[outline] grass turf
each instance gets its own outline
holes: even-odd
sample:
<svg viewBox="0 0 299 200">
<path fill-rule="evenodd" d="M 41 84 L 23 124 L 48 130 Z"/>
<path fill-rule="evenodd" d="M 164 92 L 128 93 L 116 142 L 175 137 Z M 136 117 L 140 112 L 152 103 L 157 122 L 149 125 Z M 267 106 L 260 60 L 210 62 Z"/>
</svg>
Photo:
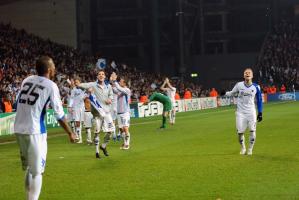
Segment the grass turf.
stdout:
<svg viewBox="0 0 299 200">
<path fill-rule="evenodd" d="M 161 122 L 160 117 L 156 117 L 132 120 L 131 135 L 132 144 L 130 151 L 123 151 L 119 149 L 120 143 L 111 141 L 108 147 L 110 155 L 99 160 L 95 159 L 94 146 L 88 146 L 84 144 L 69 144 L 66 136 L 60 136 L 64 132 L 60 129 L 53 129 L 49 131 L 47 164 L 45 173 L 43 177 L 43 186 L 40 199 L 118 199 L 127 200 L 136 199 L 168 199 L 172 200 L 191 199 L 220 199 L 224 200 L 239 199 L 261 199 L 299 199 L 299 153 L 298 124 L 299 102 L 290 102 L 275 104 L 265 104 L 263 120 L 257 127 L 257 140 L 252 157 L 239 155 L 240 148 L 235 131 L 234 107 L 197 111 L 177 114 L 177 121 L 175 126 L 169 126 L 163 131 L 156 131 Z M 0 199 L 24 199 L 25 195 L 23 187 L 24 172 L 21 170 L 17 144 L 0 144 Z M 248 143 L 248 132 L 245 139 Z"/>
</svg>

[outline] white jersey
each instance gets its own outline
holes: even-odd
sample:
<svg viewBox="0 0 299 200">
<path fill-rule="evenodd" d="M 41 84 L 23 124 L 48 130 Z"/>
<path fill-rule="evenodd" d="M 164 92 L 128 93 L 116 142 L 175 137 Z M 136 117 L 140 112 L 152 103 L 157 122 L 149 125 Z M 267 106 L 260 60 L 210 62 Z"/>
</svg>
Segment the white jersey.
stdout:
<svg viewBox="0 0 299 200">
<path fill-rule="evenodd" d="M 84 98 L 88 97 L 87 96 L 85 92 L 82 89 L 75 87 L 71 90 L 71 101 L 69 107 L 72 107 L 73 109 L 84 110 Z"/>
<path fill-rule="evenodd" d="M 242 81 L 243 82 L 238 82 L 234 87 L 232 91 L 228 92 L 226 92 L 226 95 L 231 96 L 237 94 L 237 112 L 239 112 L 245 114 L 252 114 L 256 113 L 255 104 L 255 97 L 257 100 L 257 104 L 258 112 L 262 112 L 262 99 L 260 87 L 256 84 L 254 83 L 249 86 L 245 85 L 246 84 Z"/>
<path fill-rule="evenodd" d="M 105 101 L 109 99 L 112 100 L 113 100 L 113 93 L 112 88 L 110 84 L 105 82 L 103 85 L 100 85 L 96 82 L 91 82 L 87 83 L 82 83 L 78 86 L 85 89 L 92 88 L 93 92 L 96 97 L 97 103 L 105 112 L 110 113 L 111 111 L 111 104 L 106 104 Z"/>
<path fill-rule="evenodd" d="M 166 89 L 166 94 L 170 99 L 174 106 L 175 100 L 176 88 L 174 87 L 169 87 L 167 88 Z"/>
<path fill-rule="evenodd" d="M 130 101 L 131 91 L 130 89 L 126 87 L 122 87 L 116 82 L 114 83 L 115 87 L 113 87 L 113 91 L 117 96 L 117 114 L 131 113 L 130 112 L 130 104 L 129 106 Z"/>
<path fill-rule="evenodd" d="M 20 134 L 42 134 L 46 133 L 46 127 L 44 121 L 44 117 L 46 112 L 47 104 L 50 102 L 55 114 L 57 120 L 64 118 L 64 113 L 61 99 L 57 85 L 52 81 L 45 77 L 33 75 L 26 78 L 22 83 L 20 94 L 17 101 L 17 110 L 14 127 L 14 132 Z"/>
</svg>

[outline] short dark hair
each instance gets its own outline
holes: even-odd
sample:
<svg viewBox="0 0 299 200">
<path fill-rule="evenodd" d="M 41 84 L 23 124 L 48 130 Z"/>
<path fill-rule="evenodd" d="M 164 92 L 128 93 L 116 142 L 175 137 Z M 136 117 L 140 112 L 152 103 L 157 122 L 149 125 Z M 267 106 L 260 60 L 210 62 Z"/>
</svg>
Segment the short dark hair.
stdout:
<svg viewBox="0 0 299 200">
<path fill-rule="evenodd" d="M 106 73 L 104 69 L 99 69 L 97 72 L 97 76 L 100 72 L 104 72 L 105 76 L 106 74 Z"/>
<path fill-rule="evenodd" d="M 48 68 L 52 65 L 50 65 L 50 61 L 53 59 L 48 56 L 41 56 L 36 62 L 36 71 L 38 75 L 43 75 L 47 73 L 48 72 Z"/>
</svg>

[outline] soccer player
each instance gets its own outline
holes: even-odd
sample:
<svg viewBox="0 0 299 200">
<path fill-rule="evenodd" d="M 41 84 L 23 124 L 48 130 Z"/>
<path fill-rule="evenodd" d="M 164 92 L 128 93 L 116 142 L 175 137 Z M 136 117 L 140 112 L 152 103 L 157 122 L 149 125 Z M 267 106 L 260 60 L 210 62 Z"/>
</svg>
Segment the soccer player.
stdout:
<svg viewBox="0 0 299 200">
<path fill-rule="evenodd" d="M 72 107 L 71 107 L 73 103 L 72 100 L 73 102 L 71 95 L 71 91 L 74 86 L 74 82 L 72 78 L 71 80 L 68 79 L 67 81 L 70 86 L 70 89 L 67 96 L 67 110 L 68 108 L 67 120 L 71 127 L 74 133 L 75 131 L 76 133 L 75 124 L 74 118 L 73 114 L 73 110 Z"/>
<path fill-rule="evenodd" d="M 113 91 L 117 96 L 117 113 L 118 125 L 123 137 L 124 141 L 123 146 L 122 144 L 121 149 L 126 150 L 130 149 L 130 134 L 129 130 L 130 122 L 130 105 L 129 105 L 131 93 L 130 89 L 127 86 L 127 82 L 124 77 L 121 77 L 119 82 L 120 83 L 116 82 L 118 76 L 114 73 L 112 73 L 110 80 L 112 81 Z"/>
<path fill-rule="evenodd" d="M 96 158 L 100 158 L 99 152 L 99 148 L 102 150 L 105 156 L 108 156 L 107 145 L 109 143 L 112 132 L 115 130 L 115 126 L 114 126 L 111 114 L 111 105 L 113 97 L 113 93 L 111 85 L 105 81 L 106 76 L 104 70 L 99 70 L 98 73 L 96 82 L 82 83 L 79 86 L 79 87 L 92 90 L 93 94 L 89 95 L 90 102 L 92 106 L 92 113 L 94 117 L 95 127 L 95 136 L 94 140 L 96 147 Z M 104 141 L 100 146 L 100 139 L 99 134 L 101 130 L 105 133 Z"/>
<path fill-rule="evenodd" d="M 20 93 L 17 102 L 17 110 L 14 128 L 18 144 L 20 148 L 20 154 L 23 170 L 26 170 L 25 181 L 25 187 L 27 198 L 29 200 L 37 200 L 39 197 L 42 185 L 42 175 L 45 169 L 47 149 L 47 133 L 44 121 L 47 106 L 49 102 L 54 111 L 57 120 L 67 133 L 71 142 L 75 141 L 75 135 L 69 127 L 65 118 L 58 87 L 54 82 L 49 79 L 54 79 L 55 71 L 55 65 L 52 59 L 46 56 L 41 56 L 36 62 L 36 70 L 38 75 L 33 75 L 26 78 L 22 83 Z"/>
<path fill-rule="evenodd" d="M 111 114 L 114 125 L 116 125 L 117 113 L 117 96 L 118 98 L 117 94 L 114 93 L 112 102 L 111 107 Z M 117 136 L 116 133 L 116 127 L 115 129 L 112 136 L 114 141 L 115 141 L 117 140 L 115 139 L 120 140 L 120 132 L 118 132 Z"/>
<path fill-rule="evenodd" d="M 86 141 L 88 145 L 92 144 L 91 135 L 91 130 L 92 126 L 93 116 L 91 112 L 91 106 L 89 98 L 85 98 L 84 101 L 85 108 L 84 117 L 84 122 L 83 124 L 86 130 Z"/>
<path fill-rule="evenodd" d="M 246 153 L 245 139 L 244 134 L 248 127 L 250 132 L 249 141 L 249 147 L 247 151 L 247 155 L 252 155 L 252 153 L 256 138 L 256 121 L 262 121 L 262 111 L 263 107 L 262 102 L 262 97 L 260 87 L 256 84 L 252 82 L 253 76 L 253 72 L 251 68 L 247 68 L 244 72 L 244 81 L 237 83 L 232 90 L 233 91 L 225 92 L 227 96 L 237 95 L 237 101 L 236 122 L 236 126 L 240 144 L 241 148 L 240 154 L 245 155 Z M 256 117 L 255 98 L 257 103 L 258 114 Z"/>
<path fill-rule="evenodd" d="M 168 116 L 170 110 L 171 112 L 172 108 L 172 104 L 171 101 L 169 97 L 161 93 L 155 92 L 150 96 L 150 97 L 148 101 L 143 104 L 145 105 L 152 101 L 157 101 L 163 104 L 162 122 L 160 129 L 165 129 L 166 127 L 166 120 Z"/>
<path fill-rule="evenodd" d="M 73 118 L 75 122 L 75 128 L 78 140 L 77 144 L 78 143 L 82 143 L 82 136 L 81 131 L 82 133 L 82 129 L 81 125 L 83 120 L 84 122 L 84 100 L 86 96 L 86 94 L 82 89 L 78 87 L 80 85 L 80 81 L 78 77 L 74 79 L 74 86 L 71 91 L 71 99 L 72 99 L 70 107 L 72 108 L 72 112 Z"/>
<path fill-rule="evenodd" d="M 170 112 L 169 116 L 170 124 L 174 125 L 175 121 L 175 116 L 176 112 L 175 107 L 175 100 L 176 88 L 171 85 L 169 80 L 167 77 L 164 81 L 164 82 L 160 88 L 161 90 L 166 92 L 166 95 L 170 98 L 172 105 L 172 110 Z"/>
</svg>

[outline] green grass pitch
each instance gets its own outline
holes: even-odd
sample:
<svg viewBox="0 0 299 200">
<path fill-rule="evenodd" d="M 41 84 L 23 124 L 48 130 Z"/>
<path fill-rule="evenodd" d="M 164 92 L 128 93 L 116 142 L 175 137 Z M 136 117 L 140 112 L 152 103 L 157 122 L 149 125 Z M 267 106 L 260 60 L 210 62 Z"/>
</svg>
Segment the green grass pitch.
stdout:
<svg viewBox="0 0 299 200">
<path fill-rule="evenodd" d="M 243 156 L 238 154 L 240 149 L 235 130 L 235 122 L 234 107 L 198 111 L 177 114 L 176 126 L 169 126 L 163 131 L 156 131 L 161 122 L 160 117 L 156 117 L 132 120 L 131 135 L 131 148 L 128 152 L 119 149 L 120 143 L 111 141 L 108 147 L 110 155 L 99 160 L 95 158 L 94 146 L 89 146 L 85 144 L 70 144 L 60 128 L 49 130 L 47 164 L 45 173 L 43 177 L 43 186 L 40 198 L 42 200 L 78 199 L 83 200 L 89 199 L 116 200 L 150 200 L 187 200 L 191 199 L 202 200 L 237 200 L 286 200 L 299 199 L 299 102 L 264 104 L 264 119 L 257 127 L 257 140 L 252 156 Z M 21 169 L 17 144 L 0 144 L 0 200 L 7 200 L 25 199 L 24 186 L 24 173 Z M 248 142 L 248 132 L 245 140 Z"/>
</svg>

